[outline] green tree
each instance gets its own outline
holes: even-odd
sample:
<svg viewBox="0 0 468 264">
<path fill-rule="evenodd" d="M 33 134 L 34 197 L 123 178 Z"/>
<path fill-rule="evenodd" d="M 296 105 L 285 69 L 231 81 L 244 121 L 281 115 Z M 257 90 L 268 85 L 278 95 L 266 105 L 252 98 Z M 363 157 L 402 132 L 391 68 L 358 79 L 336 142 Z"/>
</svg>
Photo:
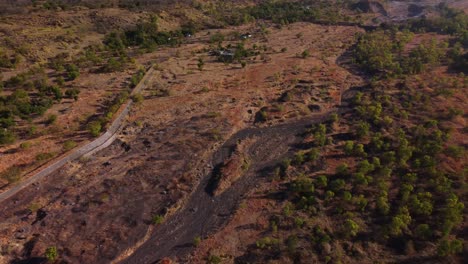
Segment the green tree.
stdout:
<svg viewBox="0 0 468 264">
<path fill-rule="evenodd" d="M 90 133 L 93 137 L 95 137 L 99 136 L 102 128 L 101 122 L 97 121 L 93 121 L 88 124 L 88 129 Z"/>
<path fill-rule="evenodd" d="M 382 191 L 378 197 L 376 201 L 376 204 L 377 208 L 382 215 L 386 215 L 388 214 L 390 210 L 390 206 L 388 200 L 388 194 L 386 191 Z"/>
<path fill-rule="evenodd" d="M 315 184 L 318 188 L 322 188 L 327 187 L 328 181 L 328 180 L 327 176 L 323 175 L 320 176 L 315 179 Z"/>
<path fill-rule="evenodd" d="M 444 239 L 439 242 L 439 244 L 437 250 L 437 254 L 442 257 L 448 256 L 460 253 L 463 251 L 463 242 L 460 240 L 456 239 L 452 240 Z"/>
<path fill-rule="evenodd" d="M 346 141 L 344 147 L 344 151 L 346 155 L 352 155 L 354 150 L 354 142 L 349 140 L 350 141 Z"/>
<path fill-rule="evenodd" d="M 408 227 L 412 220 L 409 211 L 407 207 L 401 207 L 398 212 L 393 218 L 392 216 L 391 222 L 389 226 L 389 234 L 393 236 L 400 236 L 403 232 L 403 231 L 408 229 Z"/>
<path fill-rule="evenodd" d="M 80 94 L 80 90 L 76 88 L 70 88 L 65 91 L 65 97 L 67 98 L 74 99 L 74 101 L 77 101 L 78 99 L 78 95 Z"/>
<path fill-rule="evenodd" d="M 432 231 L 429 225 L 427 224 L 419 224 L 416 228 L 414 232 L 416 236 L 417 237 L 421 239 L 425 240 L 429 239 L 432 235 Z"/>
<path fill-rule="evenodd" d="M 58 256 L 58 252 L 56 247 L 54 246 L 50 247 L 48 247 L 45 252 L 45 257 L 46 257 L 48 261 L 53 262 L 57 260 Z"/>
<path fill-rule="evenodd" d="M 198 60 L 197 66 L 199 71 L 203 71 L 203 68 L 205 64 L 203 58 L 200 57 Z"/>
<path fill-rule="evenodd" d="M 351 219 L 346 219 L 344 225 L 344 233 L 346 237 L 352 237 L 356 236 L 360 229 L 359 225 L 354 221 Z"/>
<path fill-rule="evenodd" d="M 74 64 L 68 64 L 66 67 L 67 76 L 69 80 L 75 80 L 80 74 L 78 66 Z"/>
</svg>

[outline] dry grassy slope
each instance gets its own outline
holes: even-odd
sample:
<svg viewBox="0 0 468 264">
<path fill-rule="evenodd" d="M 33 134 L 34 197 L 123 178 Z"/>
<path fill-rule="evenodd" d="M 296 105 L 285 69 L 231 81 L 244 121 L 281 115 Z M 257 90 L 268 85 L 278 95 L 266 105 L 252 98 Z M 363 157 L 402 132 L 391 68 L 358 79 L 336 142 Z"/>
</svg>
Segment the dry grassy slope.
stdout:
<svg viewBox="0 0 468 264">
<path fill-rule="evenodd" d="M 255 112 L 263 106 L 277 102 L 282 93 L 291 89 L 303 91 L 286 104 L 282 112 L 275 111 L 269 123 L 279 123 L 311 113 L 308 106 L 317 89 L 295 88 L 296 79 L 329 84 L 332 92 L 359 84 L 360 80 L 335 64 L 336 60 L 352 42 L 357 28 L 313 25 L 302 23 L 281 29 L 269 28 L 270 33 L 264 38 L 260 33 L 246 43 L 249 47 L 255 44 L 268 46 L 264 59 L 259 56 L 249 61 L 245 70 L 238 65 L 223 65 L 205 53 L 196 53 L 209 46 L 205 41 L 209 37 L 205 31 L 196 36 L 204 42 L 165 49 L 138 58 L 141 63 L 159 58 L 170 58 L 159 64 L 161 70 L 151 88 L 145 92 L 147 98 L 131 117 L 129 127 L 120 135 L 120 140 L 88 162 L 71 164 L 37 186 L 33 186 L 15 196 L 16 203 L 6 203 L 2 205 L 0 218 L 4 224 L 0 230 L 1 244 L 7 244 L 11 249 L 9 257 L 21 256 L 25 241 L 36 241 L 31 256 L 42 256 L 46 247 L 57 244 L 62 258 L 78 263 L 105 263 L 144 237 L 152 215 L 174 210 L 183 202 L 200 178 L 207 175 L 207 164 L 213 151 L 218 144 L 240 129 L 251 126 Z M 36 223 L 36 215 L 28 213 L 28 208 L 42 208 L 48 215 Z M 170 97 L 156 97 L 153 92 L 161 87 L 170 89 Z M 321 104 L 324 112 L 337 103 L 338 97 L 334 97 L 328 102 L 312 102 Z M 259 28 L 241 27 L 222 31 L 258 32 Z M 204 58 L 206 64 L 203 71 L 198 71 L 196 63 L 199 56 Z M 311 56 L 305 60 L 297 56 L 306 49 L 310 50 Z M 27 240 L 17 240 L 15 236 L 23 237 L 23 228 Z M 31 240 L 35 234 L 41 234 L 37 240 Z M 279 52 L 284 47 L 288 47 L 287 51 Z"/>
<path fill-rule="evenodd" d="M 62 53 L 69 53 L 71 58 L 89 45 L 101 43 L 105 33 L 115 30 L 132 27 L 141 19 L 148 19 L 149 13 L 145 12 L 133 12 L 122 9 L 111 8 L 99 9 L 77 8 L 69 11 L 51 11 L 35 12 L 28 14 L 18 14 L 0 17 L 4 23 L 0 23 L 0 47 L 8 52 L 13 52 L 21 49 L 25 57 L 22 62 L 14 69 L 0 69 L 0 76 L 5 80 L 20 73 L 26 72 L 31 66 L 47 63 L 49 58 Z M 127 79 L 135 70 L 135 66 L 130 65 L 128 69 L 121 73 L 97 74 L 92 70 L 82 68 L 80 77 L 74 81 L 66 84 L 63 90 L 73 87 L 80 89 L 80 95 L 78 101 L 63 99 L 60 104 L 56 104 L 45 113 L 44 117 L 34 119 L 31 124 L 23 120 L 18 120 L 18 127 L 26 127 L 33 125 L 37 127 L 37 134 L 42 134 L 27 142 L 31 145 L 28 149 L 23 149 L 19 146 L 27 140 L 19 140 L 14 144 L 0 147 L 0 173 L 12 166 L 25 166 L 25 171 L 29 171 L 36 162 L 35 157 L 41 153 L 61 153 L 64 141 L 68 139 L 83 143 L 89 139 L 82 124 L 89 116 L 103 112 L 104 102 L 114 96 L 127 85 Z M 162 12 L 158 23 L 161 30 L 171 30 L 177 28 L 180 24 L 181 19 Z M 54 126 L 44 126 L 44 120 L 51 114 L 58 116 Z M 46 70 L 50 80 L 53 81 L 55 73 Z M 2 178 L 0 186 L 5 183 Z M 12 93 L 9 89 L 6 93 Z"/>
<path fill-rule="evenodd" d="M 18 66 L 18 71 L 26 68 L 37 62 L 44 63 L 49 58 L 61 53 L 67 52 L 73 55 L 81 50 L 88 45 L 100 43 L 104 33 L 135 25 L 138 20 L 147 15 L 132 12 L 120 9 L 110 9 L 90 10 L 87 9 L 83 10 L 65 11 L 61 12 L 47 11 L 23 15 L 14 15 L 0 18 L 4 21 L 0 25 L 0 33 L 2 41 L 1 46 L 11 50 L 22 48 L 26 51 L 25 55 L 27 59 L 22 65 Z"/>
</svg>

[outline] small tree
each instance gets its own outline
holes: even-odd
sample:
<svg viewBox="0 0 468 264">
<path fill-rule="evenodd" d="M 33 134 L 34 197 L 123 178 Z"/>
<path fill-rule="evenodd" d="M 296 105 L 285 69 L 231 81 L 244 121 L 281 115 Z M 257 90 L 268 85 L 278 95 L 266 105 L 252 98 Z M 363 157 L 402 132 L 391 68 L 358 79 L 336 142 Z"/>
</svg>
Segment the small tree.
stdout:
<svg viewBox="0 0 468 264">
<path fill-rule="evenodd" d="M 160 215 L 156 215 L 152 217 L 152 222 L 154 225 L 158 225 L 162 224 L 164 220 L 164 216 Z"/>
<path fill-rule="evenodd" d="M 51 114 L 47 117 L 47 119 L 46 121 L 47 125 L 50 125 L 55 123 L 57 119 L 57 115 Z"/>
<path fill-rule="evenodd" d="M 67 89 L 65 93 L 65 95 L 67 98 L 74 99 L 74 101 L 77 101 L 78 100 L 78 96 L 80 92 L 80 90 L 76 88 L 70 88 L 72 89 Z"/>
<path fill-rule="evenodd" d="M 417 226 L 414 232 L 416 236 L 417 237 L 424 240 L 429 239 L 432 235 L 432 231 L 429 225 L 427 224 L 421 224 Z"/>
<path fill-rule="evenodd" d="M 197 66 L 199 71 L 203 71 L 203 68 L 205 64 L 203 58 L 200 57 L 198 60 L 198 62 Z"/>
<path fill-rule="evenodd" d="M 462 241 L 457 239 L 450 241 L 447 239 L 443 239 L 443 240 L 439 242 L 438 248 L 437 250 L 437 254 L 442 257 L 452 255 L 463 252 L 463 245 Z"/>
<path fill-rule="evenodd" d="M 142 102 L 144 99 L 143 95 L 141 93 L 137 93 L 133 95 L 132 98 L 133 102 L 137 103 L 137 104 Z"/>
<path fill-rule="evenodd" d="M 344 147 L 344 151 L 346 155 L 351 155 L 353 154 L 354 146 L 354 142 L 350 140 L 348 141 L 346 141 Z"/>
<path fill-rule="evenodd" d="M 95 137 L 99 136 L 100 133 L 102 128 L 101 122 L 97 121 L 94 121 L 88 124 L 88 129 L 92 136 Z"/>
<path fill-rule="evenodd" d="M 196 247 L 198 247 L 200 245 L 201 241 L 202 240 L 200 236 L 196 236 L 193 241 L 193 245 Z"/>
<path fill-rule="evenodd" d="M 54 262 L 58 257 L 58 255 L 57 248 L 54 246 L 50 247 L 49 247 L 46 249 L 45 256 L 49 262 Z"/>
<path fill-rule="evenodd" d="M 69 80 L 75 80 L 80 75 L 78 66 L 77 66 L 74 64 L 68 64 L 66 68 L 67 76 Z"/>
<path fill-rule="evenodd" d="M 346 237 L 352 237 L 356 236 L 360 229 L 358 224 L 354 221 L 350 219 L 348 219 L 345 221 L 344 228 L 344 233 Z"/>
</svg>

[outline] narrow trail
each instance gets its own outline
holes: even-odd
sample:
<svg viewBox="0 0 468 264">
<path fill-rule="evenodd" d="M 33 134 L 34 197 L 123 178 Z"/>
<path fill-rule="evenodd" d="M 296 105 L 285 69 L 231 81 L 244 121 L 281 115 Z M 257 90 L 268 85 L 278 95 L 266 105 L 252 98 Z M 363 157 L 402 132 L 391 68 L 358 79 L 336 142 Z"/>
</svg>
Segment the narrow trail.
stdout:
<svg viewBox="0 0 468 264">
<path fill-rule="evenodd" d="M 275 125 L 270 127 L 250 128 L 239 131 L 230 138 L 224 144 L 213 156 L 211 162 L 214 167 L 223 162 L 229 155 L 238 140 L 249 138 L 257 139 L 247 154 L 252 158 L 252 165 L 245 175 L 219 196 L 212 196 L 206 190 L 211 177 L 211 173 L 205 176 L 190 197 L 184 207 L 171 216 L 162 224 L 154 228 L 151 237 L 129 257 L 121 262 L 130 264 L 154 263 L 165 257 L 185 258 L 193 249 L 193 243 L 195 236 L 206 237 L 226 224 L 247 192 L 262 178 L 268 176 L 266 171 L 287 155 L 292 146 L 301 139 L 297 136 L 310 125 L 324 121 L 328 113 L 319 116 L 311 117 L 284 124 Z"/>
</svg>

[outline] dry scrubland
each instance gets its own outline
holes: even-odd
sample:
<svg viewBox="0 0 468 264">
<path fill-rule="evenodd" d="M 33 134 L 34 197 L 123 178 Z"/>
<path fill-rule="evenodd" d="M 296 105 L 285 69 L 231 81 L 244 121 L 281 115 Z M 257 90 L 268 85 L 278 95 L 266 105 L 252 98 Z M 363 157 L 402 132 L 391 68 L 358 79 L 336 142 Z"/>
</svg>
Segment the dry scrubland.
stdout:
<svg viewBox="0 0 468 264">
<path fill-rule="evenodd" d="M 105 2 L 106 7 L 96 8 L 90 4 L 40 1 L 29 15 L 22 9 L 0 17 L 2 94 L 0 108 L 0 187 L 3 191 L 33 175 L 26 173 L 95 138 L 110 125 L 121 104 L 129 100 L 136 102 L 114 144 L 92 156 L 74 161 L 0 204 L 0 263 L 316 263 L 462 263 L 466 253 L 466 226 L 464 205 L 466 201 L 466 130 L 468 18 L 465 13 L 427 1 L 411 3 L 371 1 L 344 1 L 331 6 L 301 1 L 297 3 L 267 2 L 256 7 L 252 2 L 207 1 L 151 4 L 145 0 L 138 6 L 116 1 Z M 150 66 L 153 70 L 142 93 L 128 96 Z M 398 26 L 388 25 L 424 13 L 431 19 L 402 21 Z M 449 1 L 455 8 L 467 8 L 463 2 Z M 381 20 L 389 24 L 377 27 Z"/>
</svg>

